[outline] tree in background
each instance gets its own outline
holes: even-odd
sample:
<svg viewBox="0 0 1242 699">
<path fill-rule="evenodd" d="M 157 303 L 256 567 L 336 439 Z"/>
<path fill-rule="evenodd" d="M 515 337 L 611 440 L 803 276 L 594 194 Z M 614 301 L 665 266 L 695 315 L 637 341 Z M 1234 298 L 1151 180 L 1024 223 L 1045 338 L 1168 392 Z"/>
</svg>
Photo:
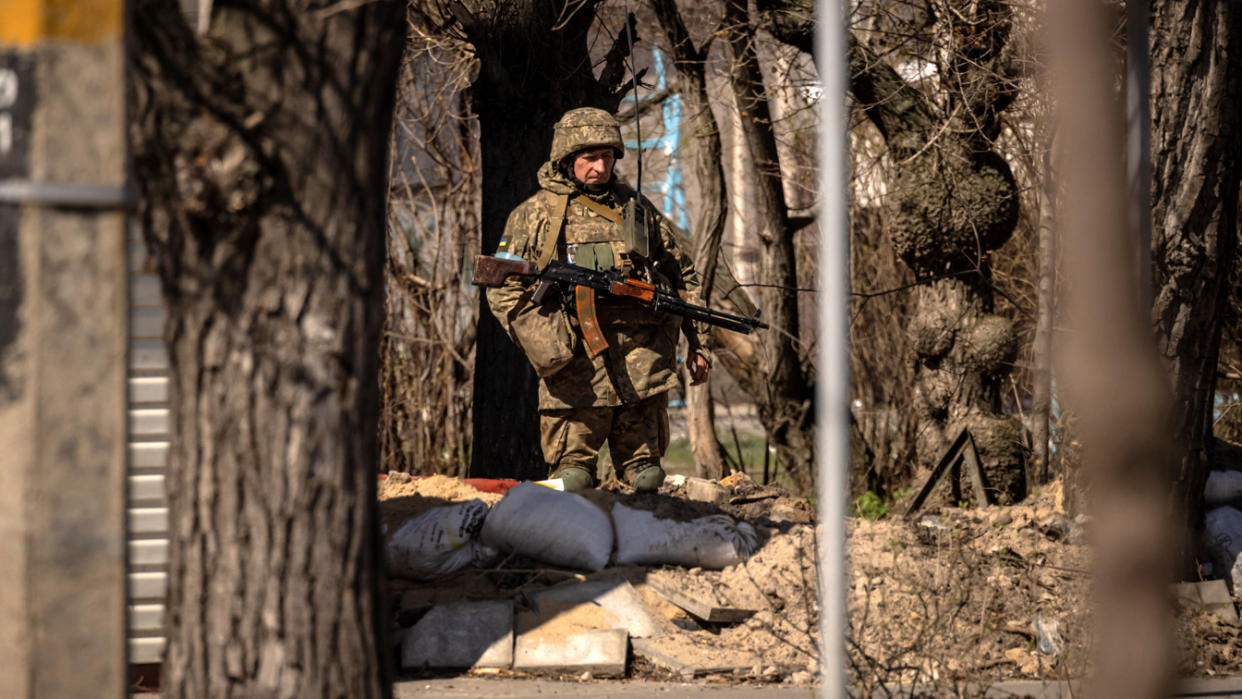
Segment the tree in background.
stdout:
<svg viewBox="0 0 1242 699">
<path fill-rule="evenodd" d="M 1176 453 L 1174 503 L 1184 516 L 1186 536 L 1181 545 L 1186 574 L 1193 570 L 1193 557 L 1203 522 L 1202 496 L 1211 462 L 1213 423 L 1221 338 L 1226 322 L 1237 319 L 1226 311 L 1237 254 L 1239 194 L 1242 180 L 1242 8 L 1230 3 L 1153 1 L 1151 11 L 1153 193 L 1152 197 L 1154 292 L 1152 314 L 1162 354 L 1170 372 L 1176 405 L 1174 432 Z"/>
<path fill-rule="evenodd" d="M 712 302 L 743 314 L 753 314 L 756 308 L 741 288 L 721 244 L 731 200 L 724 171 L 721 125 L 742 124 L 751 166 L 733 177 L 762 181 L 763 201 L 779 201 L 770 220 L 746 234 L 769 252 L 757 285 L 759 300 L 769 302 L 764 319 L 779 318 L 772 329 L 750 337 L 713 329 L 719 361 L 758 408 L 759 417 L 788 479 L 798 489 L 809 491 L 813 482 L 814 382 L 801 315 L 799 279 L 814 276 L 814 267 L 793 260 L 797 234 L 808 226 L 810 219 L 791 216 L 786 201 L 798 196 L 786 196 L 784 171 L 796 171 L 807 180 L 814 180 L 814 169 L 790 167 L 779 158 L 779 137 L 798 138 L 786 124 L 778 127 L 769 107 L 768 90 L 760 62 L 759 37 L 744 3 L 696 5 L 692 11 L 669 0 L 657 0 L 653 5 L 666 50 L 672 55 L 678 93 L 684 102 L 687 118 L 679 156 L 694 176 L 692 231 L 697 266 L 712 291 Z M 688 389 L 687 428 L 700 475 L 719 478 L 723 473 L 723 454 L 713 427 L 713 407 L 709 386 Z M 720 95 L 714 98 L 709 87 L 709 55 L 717 37 L 728 39 L 719 48 Z M 741 98 L 753 113 L 736 110 Z"/>
<path fill-rule="evenodd" d="M 167 307 L 165 339 L 170 355 L 172 434 L 168 474 L 170 550 L 166 656 L 162 681 L 166 696 L 390 697 L 389 647 L 379 591 L 380 545 L 376 513 L 378 364 L 383 305 L 385 167 L 394 88 L 405 33 L 399 4 L 380 0 L 359 5 L 275 0 L 217 4 L 205 32 L 192 32 L 177 3 L 139 0 L 130 6 L 131 133 L 144 233 L 157 266 Z"/>
<path fill-rule="evenodd" d="M 723 31 L 731 52 L 729 86 L 738 109 L 736 116 L 749 154 L 757 197 L 757 224 L 754 233 L 761 245 L 759 306 L 772 329 L 757 338 L 719 336 L 725 349 L 721 360 L 758 407 L 759 417 L 782 465 L 797 491 L 810 492 L 814 487 L 815 441 L 815 370 L 812 362 L 813 346 L 804 335 L 799 301 L 800 279 L 814 279 L 815 272 L 804 257 L 800 266 L 795 235 L 810 222 L 796 219 L 790 213 L 771 105 L 757 46 L 757 23 L 743 0 L 725 0 Z"/>
<path fill-rule="evenodd" d="M 394 117 L 388 199 L 387 316 L 381 355 L 381 469 L 423 474 L 466 475 L 469 469 L 472 426 L 471 395 L 478 313 L 477 298 L 464 263 L 479 249 L 479 164 L 477 122 L 471 114 L 468 89 L 474 61 L 470 44 L 426 25 L 419 13 L 411 13 L 408 44 L 400 75 Z"/>
<path fill-rule="evenodd" d="M 989 254 L 1008 242 L 1019 219 L 1019 190 L 1011 168 L 996 148 L 1002 113 L 1015 99 L 1020 66 L 1016 59 L 1011 6 L 990 0 L 959 9 L 937 1 L 909 9 L 937 32 L 938 52 L 923 59 L 935 77 L 936 99 L 932 99 L 885 62 L 857 31 L 849 36 L 850 89 L 860 107 L 881 134 L 894 165 L 888 173 L 882 211 L 894 250 L 919 281 L 908 334 L 916 356 L 914 381 L 916 436 L 918 458 L 925 464 L 935 463 L 961 429 L 968 429 L 975 440 L 993 496 L 1005 502 L 1021 498 L 1025 490 L 1025 439 L 1018 419 L 1001 413 L 1002 383 L 1019 349 L 1013 322 L 995 312 L 995 290 Z"/>
</svg>

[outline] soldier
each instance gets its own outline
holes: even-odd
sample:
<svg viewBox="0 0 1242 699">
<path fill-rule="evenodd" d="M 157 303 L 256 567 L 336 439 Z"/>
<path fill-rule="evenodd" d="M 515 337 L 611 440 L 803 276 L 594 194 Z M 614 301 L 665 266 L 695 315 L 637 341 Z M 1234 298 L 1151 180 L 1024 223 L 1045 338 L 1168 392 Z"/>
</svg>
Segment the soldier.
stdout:
<svg viewBox="0 0 1242 699">
<path fill-rule="evenodd" d="M 572 301 L 553 293 L 539 305 L 531 299 L 535 285 L 513 276 L 501 287 L 487 290 L 490 309 L 516 344 L 522 349 L 541 378 L 539 396 L 541 445 L 551 478 L 561 478 L 569 491 L 594 487 L 597 453 L 607 440 L 617 474 L 640 491 L 656 490 L 666 477 L 660 463 L 668 445 L 667 391 L 678 384 L 676 349 L 679 330 L 685 334 L 689 346 L 687 365 L 693 385 L 708 380 L 707 327 L 670 314 L 654 313 L 637 305 L 599 297 L 596 311 L 608 347 L 594 357 L 585 345 Z M 699 277 L 686 253 L 675 246 L 672 228 L 651 203 L 614 177 L 613 165 L 625 153 L 618 123 L 607 111 L 594 108 L 578 108 L 565 113 L 554 127 L 550 158 L 538 171 L 540 190 L 510 213 L 497 255 L 512 255 L 544 265 L 553 258 L 598 270 L 615 269 L 680 293 L 686 300 L 699 304 Z M 646 223 L 626 226 L 622 211 L 634 199 L 646 215 L 635 218 Z"/>
</svg>

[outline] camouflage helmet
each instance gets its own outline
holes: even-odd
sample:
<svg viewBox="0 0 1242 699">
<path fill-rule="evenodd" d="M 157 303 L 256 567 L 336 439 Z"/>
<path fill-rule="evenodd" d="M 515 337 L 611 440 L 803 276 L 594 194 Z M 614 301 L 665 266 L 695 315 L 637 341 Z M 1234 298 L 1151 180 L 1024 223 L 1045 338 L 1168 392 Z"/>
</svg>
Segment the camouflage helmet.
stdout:
<svg viewBox="0 0 1242 699">
<path fill-rule="evenodd" d="M 550 156 L 551 161 L 557 162 L 575 153 L 586 149 L 607 146 L 613 148 L 618 159 L 624 156 L 624 148 L 618 123 L 614 117 L 604 110 L 591 107 L 583 107 L 567 111 L 555 125 Z"/>
</svg>

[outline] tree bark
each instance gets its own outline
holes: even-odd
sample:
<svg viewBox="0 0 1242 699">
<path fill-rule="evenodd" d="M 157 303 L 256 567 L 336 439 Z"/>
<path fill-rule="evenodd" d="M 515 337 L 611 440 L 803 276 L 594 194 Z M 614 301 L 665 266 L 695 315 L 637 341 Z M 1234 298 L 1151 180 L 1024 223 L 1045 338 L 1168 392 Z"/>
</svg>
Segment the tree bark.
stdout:
<svg viewBox="0 0 1242 699">
<path fill-rule="evenodd" d="M 773 126 L 755 45 L 755 31 L 750 22 L 745 0 L 726 0 L 725 29 L 733 57 L 730 80 L 738 104 L 740 121 L 755 171 L 761 225 L 759 235 L 763 245 L 761 277 L 767 287 L 761 294 L 763 317 L 772 326 L 761 338 L 758 371 L 739 381 L 756 401 L 759 415 L 780 460 L 796 488 L 807 493 L 813 488 L 815 459 L 814 370 L 801 339 L 797 297 L 799 285 L 794 235 L 786 205 Z"/>
<path fill-rule="evenodd" d="M 1236 257 L 1242 142 L 1242 8 L 1232 3 L 1153 1 L 1152 8 L 1153 191 L 1152 196 L 1154 287 L 1153 319 L 1179 408 L 1173 421 L 1176 463 L 1174 504 L 1185 516 L 1185 538 L 1181 543 L 1183 564 L 1190 572 L 1203 519 L 1202 493 L 1209 469 L 1216 373 L 1229 284 L 1228 276 Z"/>
<path fill-rule="evenodd" d="M 405 29 L 401 5 L 383 0 L 346 8 L 326 2 L 260 1 L 217 5 L 206 34 L 194 35 L 175 3 L 138 0 L 131 6 L 131 132 L 146 241 L 156 261 L 168 310 L 165 334 L 171 365 L 172 447 L 169 455 L 170 561 L 164 694 L 173 697 L 390 697 L 389 652 L 380 588 L 381 550 L 376 516 L 377 362 L 382 321 L 387 147 L 396 75 Z"/>
<path fill-rule="evenodd" d="M 814 56 L 815 24 L 815 3 L 811 0 L 757 0 L 756 4 L 759 11 L 763 28 L 781 41 Z"/>
</svg>

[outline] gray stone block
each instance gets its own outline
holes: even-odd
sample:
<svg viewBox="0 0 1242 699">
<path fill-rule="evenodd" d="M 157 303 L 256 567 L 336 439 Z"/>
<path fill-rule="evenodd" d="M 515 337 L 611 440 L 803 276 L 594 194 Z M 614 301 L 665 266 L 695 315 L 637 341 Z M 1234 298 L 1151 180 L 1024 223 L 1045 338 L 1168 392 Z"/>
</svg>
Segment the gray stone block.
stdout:
<svg viewBox="0 0 1242 699">
<path fill-rule="evenodd" d="M 513 604 L 510 599 L 441 604 L 433 608 L 405 633 L 402 645 L 402 667 L 407 668 L 432 667 L 455 668 L 473 667 L 484 668 L 509 668 L 513 661 Z"/>
<path fill-rule="evenodd" d="M 517 636 L 514 649 L 513 670 L 577 673 L 588 672 L 595 676 L 620 676 L 625 674 L 628 645 L 628 635 L 624 630 L 608 629 L 586 631 L 574 634 L 550 636 L 533 631 Z"/>
<path fill-rule="evenodd" d="M 1173 586 L 1175 596 L 1180 604 L 1186 607 L 1202 610 L 1216 615 L 1222 619 L 1229 621 L 1237 621 L 1239 617 L 1235 605 L 1224 580 L 1209 580 L 1211 581 L 1179 583 Z"/>
</svg>

